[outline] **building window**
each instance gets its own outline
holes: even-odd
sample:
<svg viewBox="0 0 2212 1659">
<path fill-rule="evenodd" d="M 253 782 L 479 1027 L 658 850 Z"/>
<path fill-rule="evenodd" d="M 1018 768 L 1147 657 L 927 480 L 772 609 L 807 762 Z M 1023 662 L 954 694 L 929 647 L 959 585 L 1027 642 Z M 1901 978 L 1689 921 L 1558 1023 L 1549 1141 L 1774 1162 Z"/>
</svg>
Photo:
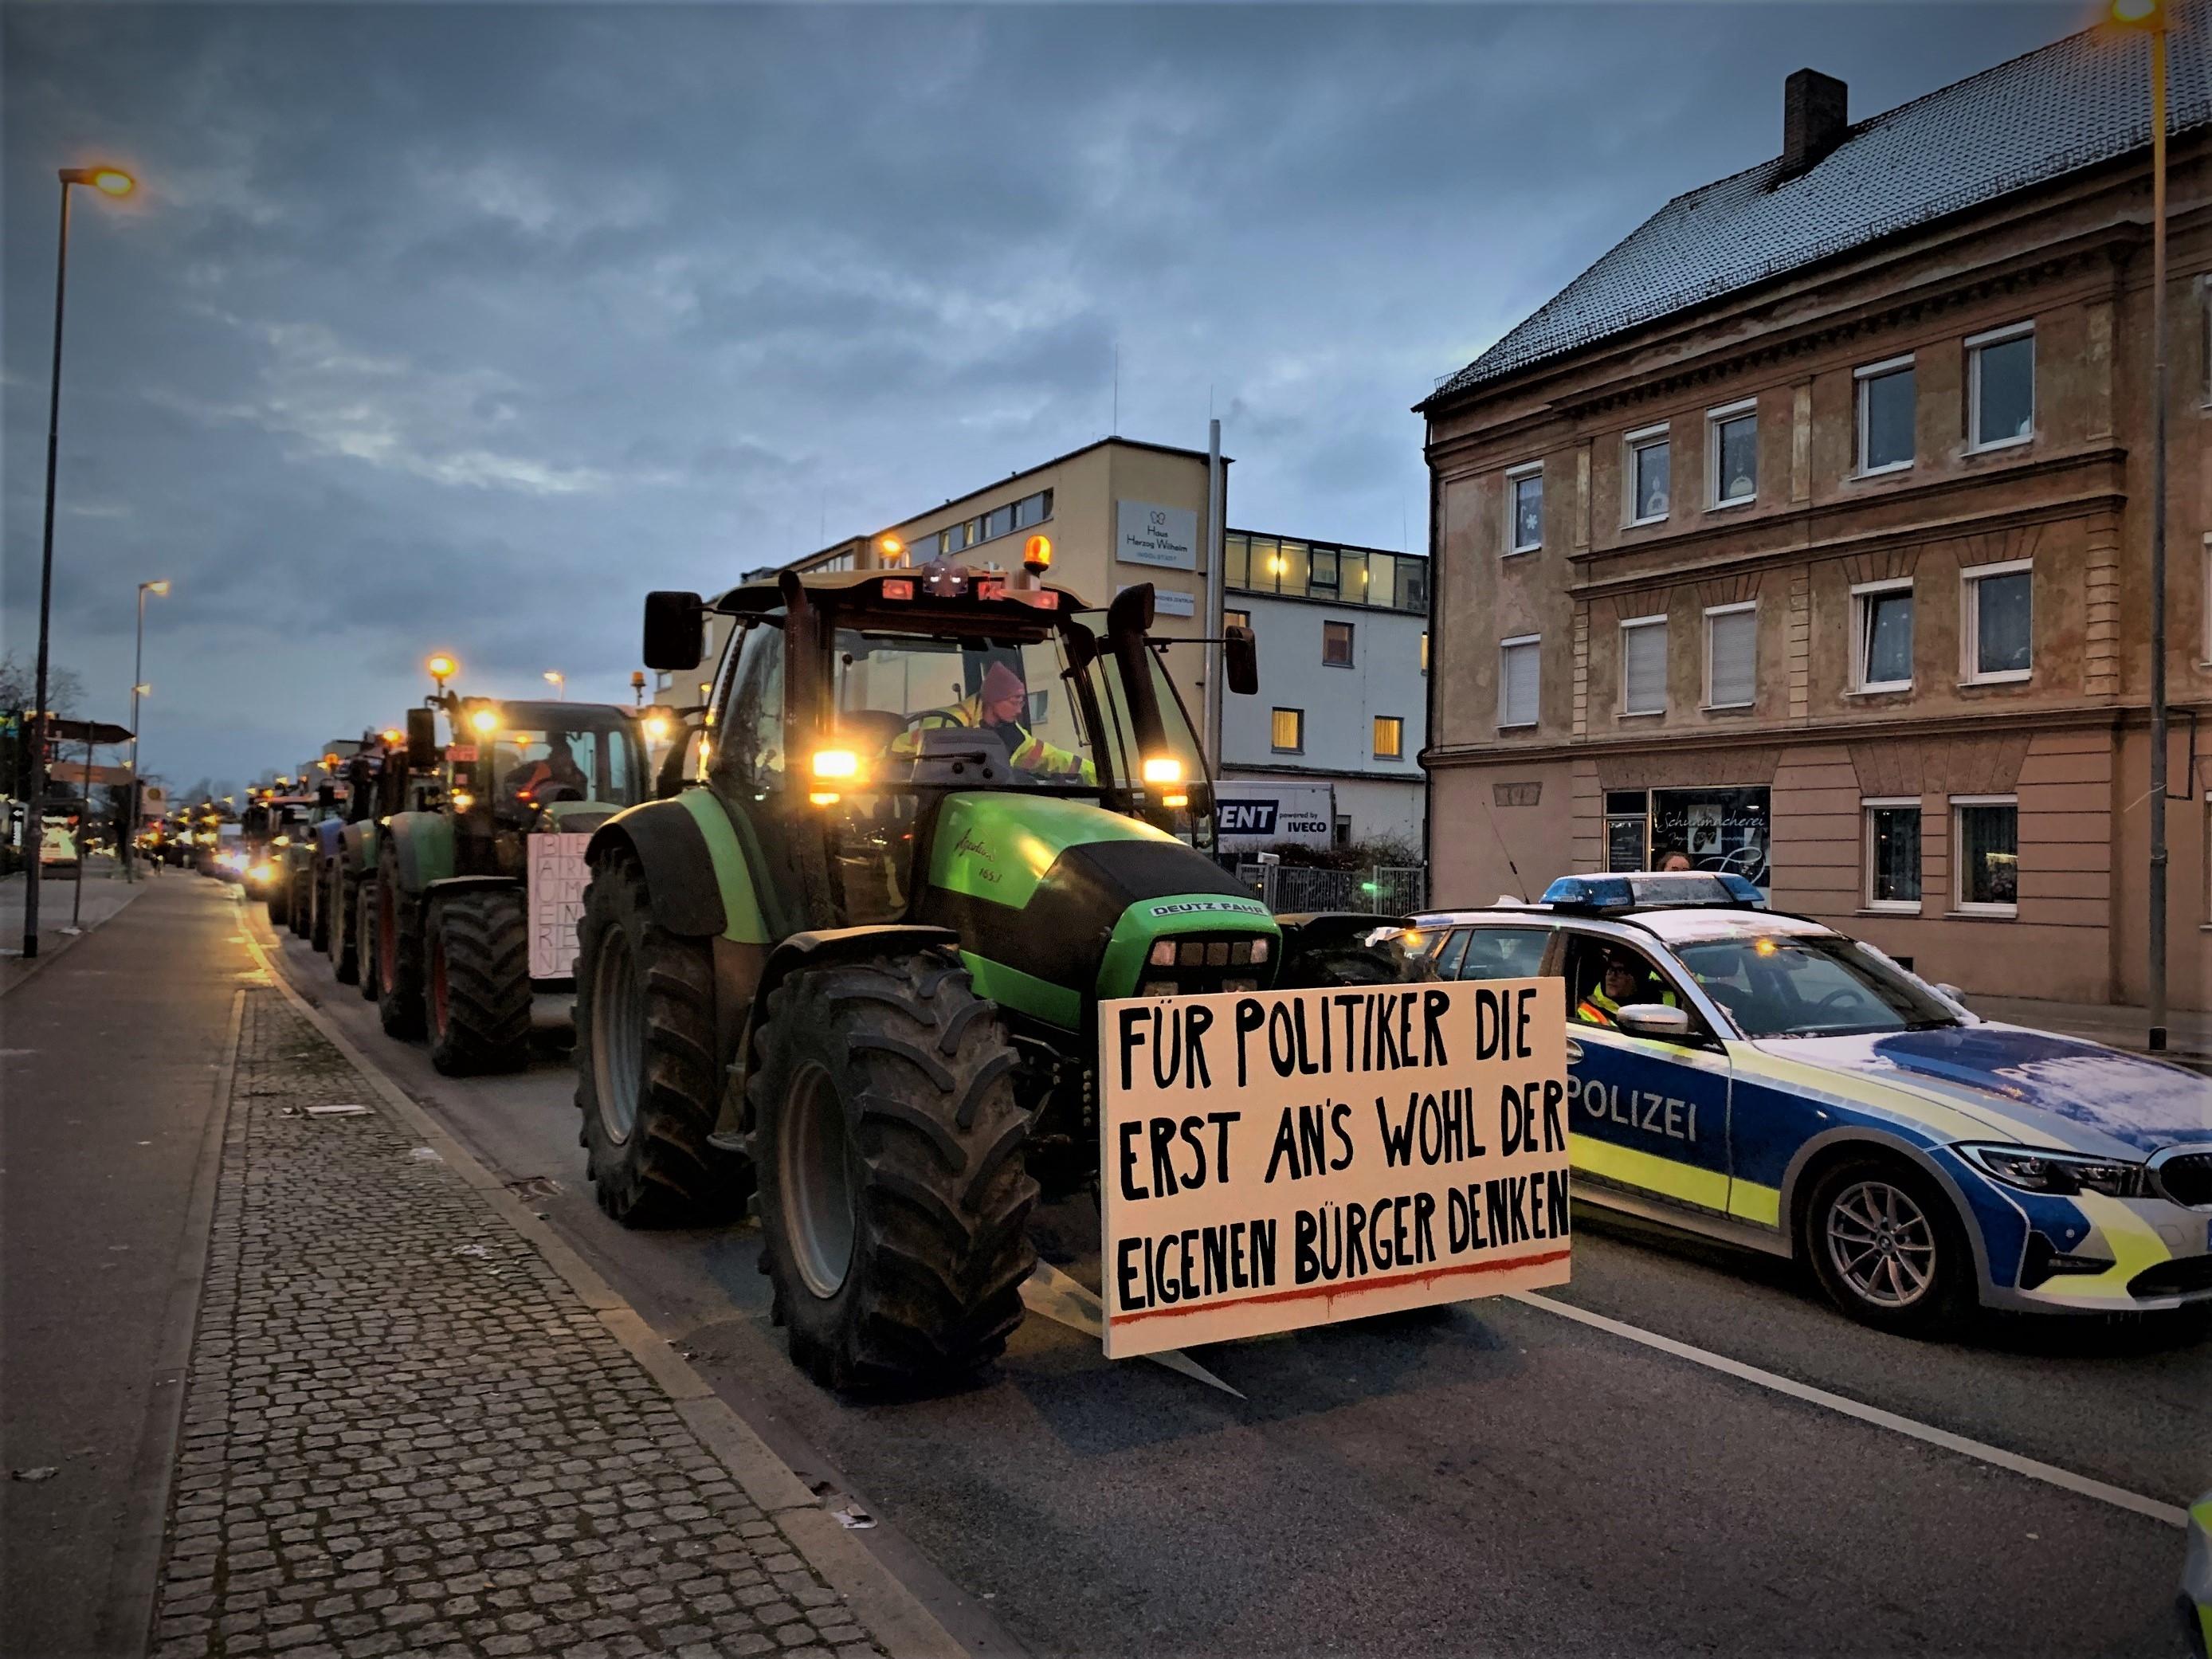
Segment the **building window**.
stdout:
<svg viewBox="0 0 2212 1659">
<path fill-rule="evenodd" d="M 1756 601 L 1709 608 L 1705 612 L 1707 629 L 1705 703 L 1711 708 L 1749 708 L 1756 702 L 1757 610 Z"/>
<path fill-rule="evenodd" d="M 1911 581 L 1908 580 L 1862 585 L 1853 589 L 1856 646 L 1855 690 L 1864 692 L 1884 692 L 1910 690 L 1912 680 L 1913 598 Z"/>
<path fill-rule="evenodd" d="M 1339 550 L 1315 544 L 1310 550 L 1309 572 L 1309 594 L 1316 597 L 1336 597 L 1339 592 Z"/>
<path fill-rule="evenodd" d="M 1921 898 L 1921 805 L 1917 799 L 1864 800 L 1867 880 L 1863 898 L 1869 909 L 1918 912 Z"/>
<path fill-rule="evenodd" d="M 1605 796 L 1606 827 L 1606 869 L 1610 872 L 1644 870 L 1650 867 L 1649 841 L 1649 799 L 1645 791 L 1607 791 Z"/>
<path fill-rule="evenodd" d="M 1322 627 L 1322 660 L 1325 665 L 1352 667 L 1353 664 L 1353 624 L 1344 622 L 1325 621 Z"/>
<path fill-rule="evenodd" d="M 2032 322 L 1968 338 L 1968 432 L 1970 450 L 1986 450 L 2026 443 L 2033 438 L 2034 410 L 2034 339 Z"/>
<path fill-rule="evenodd" d="M 1516 554 L 1538 550 L 1542 545 L 1543 478 L 1540 462 L 1509 471 L 1506 476 L 1508 499 L 1507 553 Z"/>
<path fill-rule="evenodd" d="M 1668 428 L 1662 425 L 1626 434 L 1627 457 L 1625 471 L 1629 487 L 1628 522 L 1632 527 L 1663 521 L 1670 512 L 1671 442 Z"/>
<path fill-rule="evenodd" d="M 1954 825 L 1957 908 L 1963 912 L 2011 915 L 2016 914 L 2018 893 L 2018 812 L 2016 797 L 1952 797 Z"/>
<path fill-rule="evenodd" d="M 1966 681 L 1975 684 L 2016 682 L 2029 679 L 2032 670 L 2032 561 L 2014 561 L 1963 571 L 1962 636 Z"/>
<path fill-rule="evenodd" d="M 1679 853 L 1688 858 L 1693 868 L 1741 875 L 1763 890 L 1771 885 L 1768 862 L 1772 793 L 1768 787 L 1654 790 L 1651 796 L 1650 857 L 1655 864 L 1663 864 L 1670 854 Z"/>
<path fill-rule="evenodd" d="M 1251 627 L 1250 612 L 1247 610 L 1224 608 L 1223 619 L 1224 628 L 1236 627 L 1249 630 Z"/>
<path fill-rule="evenodd" d="M 1540 636 L 1534 635 L 1504 640 L 1500 646 L 1498 726 L 1503 728 L 1534 726 L 1539 720 L 1540 652 Z"/>
<path fill-rule="evenodd" d="M 1916 453 L 1916 387 L 1914 359 L 1908 356 L 1856 369 L 1857 436 L 1860 474 L 1869 476 L 1909 469 L 1913 465 Z"/>
<path fill-rule="evenodd" d="M 1377 716 L 1373 719 L 1373 752 L 1375 759 L 1395 761 L 1403 759 L 1403 718 L 1396 716 Z"/>
<path fill-rule="evenodd" d="M 1666 616 L 1662 615 L 1624 620 L 1621 623 L 1622 713 L 1632 715 L 1663 714 L 1667 708 L 1668 632 Z"/>
<path fill-rule="evenodd" d="M 1271 732 L 1272 747 L 1276 752 L 1303 753 L 1304 710 L 1279 707 L 1273 709 Z"/>
<path fill-rule="evenodd" d="M 1430 633 L 1425 629 L 1420 635 L 1420 672 L 1425 676 L 1428 674 L 1430 667 Z"/>
<path fill-rule="evenodd" d="M 1757 494 L 1757 418 L 1755 400 L 1747 400 L 1708 412 L 1709 485 L 1711 501 L 1716 507 L 1741 504 L 1754 501 Z"/>
</svg>

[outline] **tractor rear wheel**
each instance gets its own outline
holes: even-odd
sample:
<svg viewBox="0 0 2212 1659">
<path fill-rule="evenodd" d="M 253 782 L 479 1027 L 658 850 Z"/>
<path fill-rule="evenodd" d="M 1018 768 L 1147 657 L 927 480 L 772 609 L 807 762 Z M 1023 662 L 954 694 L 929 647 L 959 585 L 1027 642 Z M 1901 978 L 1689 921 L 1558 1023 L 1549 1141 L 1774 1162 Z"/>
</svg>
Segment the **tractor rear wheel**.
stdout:
<svg viewBox="0 0 2212 1659">
<path fill-rule="evenodd" d="M 417 900 L 402 889 L 396 856 L 383 860 L 376 884 L 378 908 L 375 932 L 378 951 L 378 996 L 380 1023 L 386 1035 L 403 1041 L 422 1036 L 424 1026 L 422 908 Z"/>
<path fill-rule="evenodd" d="M 992 1005 L 974 994 L 968 973 L 947 952 L 927 951 L 802 971 L 772 992 L 748 1091 L 766 1263 L 794 1362 L 827 1387 L 924 1388 L 956 1380 L 997 1357 L 1024 1315 L 1019 1289 L 1036 1261 L 1025 1224 L 1039 1191 L 1024 1161 L 1029 1121 L 1013 1097 L 1014 1053 Z"/>
<path fill-rule="evenodd" d="M 373 876 L 363 876 L 355 884 L 353 906 L 356 940 L 355 953 L 359 972 L 358 987 L 362 999 L 373 1002 L 380 1000 L 379 959 L 376 924 L 379 884 Z"/>
<path fill-rule="evenodd" d="M 325 954 L 329 951 L 331 924 L 329 908 L 324 901 L 321 888 L 311 866 L 301 871 L 295 878 L 294 903 L 296 915 L 303 915 L 306 922 L 301 930 L 307 934 L 311 950 Z"/>
<path fill-rule="evenodd" d="M 451 1075 L 520 1071 L 527 1064 L 532 993 L 529 974 L 527 924 L 520 889 L 478 889 L 431 899 L 427 933 L 427 1022 L 432 1061 L 440 1072 Z"/>
<path fill-rule="evenodd" d="M 356 947 L 358 937 L 358 904 L 353 884 L 348 881 L 343 863 L 333 863 L 327 878 L 324 902 L 328 910 L 327 949 L 337 983 L 353 984 L 358 981 L 361 966 Z"/>
<path fill-rule="evenodd" d="M 752 1188 L 747 1160 L 710 1146 L 722 1081 L 717 1061 L 712 950 L 708 940 L 678 937 L 655 923 L 643 871 L 633 857 L 618 852 L 599 864 L 586 890 L 579 932 L 574 1050 L 580 1142 L 588 1152 L 588 1172 L 602 1211 L 628 1227 L 699 1222 L 738 1213 Z"/>
<path fill-rule="evenodd" d="M 283 927 L 289 922 L 289 885 L 282 881 L 273 881 L 264 894 L 264 905 L 266 916 L 272 927 Z"/>
</svg>

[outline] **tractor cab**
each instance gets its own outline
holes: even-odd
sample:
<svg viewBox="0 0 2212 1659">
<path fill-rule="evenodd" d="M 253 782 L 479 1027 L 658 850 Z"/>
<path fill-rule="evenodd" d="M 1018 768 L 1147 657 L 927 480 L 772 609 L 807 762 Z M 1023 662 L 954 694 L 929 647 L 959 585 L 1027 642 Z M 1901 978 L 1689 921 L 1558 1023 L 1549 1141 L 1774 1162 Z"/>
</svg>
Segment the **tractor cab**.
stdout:
<svg viewBox="0 0 2212 1659">
<path fill-rule="evenodd" d="M 410 757 L 410 766 L 432 776 L 440 805 L 488 831 L 588 829 L 621 809 L 646 799 L 649 790 L 645 750 L 635 711 L 615 705 L 486 699 L 448 693 L 433 699 L 417 715 L 444 715 L 448 738 L 442 746 Z"/>
</svg>

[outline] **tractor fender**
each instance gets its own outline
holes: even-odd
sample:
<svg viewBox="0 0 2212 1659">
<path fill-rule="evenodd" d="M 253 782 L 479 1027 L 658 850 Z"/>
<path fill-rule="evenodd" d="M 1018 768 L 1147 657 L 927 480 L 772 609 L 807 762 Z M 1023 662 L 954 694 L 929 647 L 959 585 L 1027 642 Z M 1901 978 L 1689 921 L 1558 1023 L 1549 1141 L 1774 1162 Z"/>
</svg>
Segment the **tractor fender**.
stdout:
<svg viewBox="0 0 2212 1659">
<path fill-rule="evenodd" d="M 314 828 L 314 861 L 319 866 L 326 861 L 338 858 L 342 850 L 345 826 L 342 820 L 333 817 L 320 820 Z"/>
<path fill-rule="evenodd" d="M 772 992 L 793 973 L 885 954 L 904 954 L 935 945 L 957 950 L 960 936 L 951 929 L 928 925 L 890 924 L 800 932 L 789 936 L 770 951 L 745 1012 L 714 1134 L 725 1138 L 749 1133 L 750 1124 L 744 1121 L 745 1078 L 757 1057 L 753 1049 Z"/>
<path fill-rule="evenodd" d="M 723 900 L 721 872 L 700 817 L 680 799 L 647 802 L 620 812 L 594 830 L 586 849 L 586 862 L 595 869 L 613 849 L 625 849 L 637 860 L 644 873 L 656 925 L 680 938 L 711 938 L 726 933 L 730 923 Z M 710 799 L 708 808 L 719 815 L 722 809 Z"/>
<path fill-rule="evenodd" d="M 401 890 L 419 899 L 432 884 L 453 877 L 456 866 L 452 821 L 443 814 L 426 811 L 409 811 L 393 815 L 383 827 L 396 857 Z"/>
<path fill-rule="evenodd" d="M 426 898 L 453 895 L 464 891 L 519 888 L 524 884 L 516 878 L 494 875 L 447 876 L 430 882 L 422 894 Z"/>
<path fill-rule="evenodd" d="M 372 819 L 344 825 L 341 836 L 343 848 L 342 861 L 349 871 L 372 874 L 375 869 L 377 849 L 376 836 L 378 826 Z"/>
</svg>

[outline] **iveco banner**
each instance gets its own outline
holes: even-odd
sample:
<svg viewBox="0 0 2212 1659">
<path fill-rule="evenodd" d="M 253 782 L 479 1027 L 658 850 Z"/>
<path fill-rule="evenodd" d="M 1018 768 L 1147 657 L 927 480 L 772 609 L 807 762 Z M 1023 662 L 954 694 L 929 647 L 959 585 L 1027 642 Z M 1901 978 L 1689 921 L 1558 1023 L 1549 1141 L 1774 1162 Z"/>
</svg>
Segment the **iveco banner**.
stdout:
<svg viewBox="0 0 2212 1659">
<path fill-rule="evenodd" d="M 1571 1267 L 1564 1009 L 1556 979 L 1345 988 L 1122 1000 L 1103 1005 L 1101 1021 L 1103 1261 L 1106 1355 L 1119 1358 L 1565 1282 Z"/>
</svg>

